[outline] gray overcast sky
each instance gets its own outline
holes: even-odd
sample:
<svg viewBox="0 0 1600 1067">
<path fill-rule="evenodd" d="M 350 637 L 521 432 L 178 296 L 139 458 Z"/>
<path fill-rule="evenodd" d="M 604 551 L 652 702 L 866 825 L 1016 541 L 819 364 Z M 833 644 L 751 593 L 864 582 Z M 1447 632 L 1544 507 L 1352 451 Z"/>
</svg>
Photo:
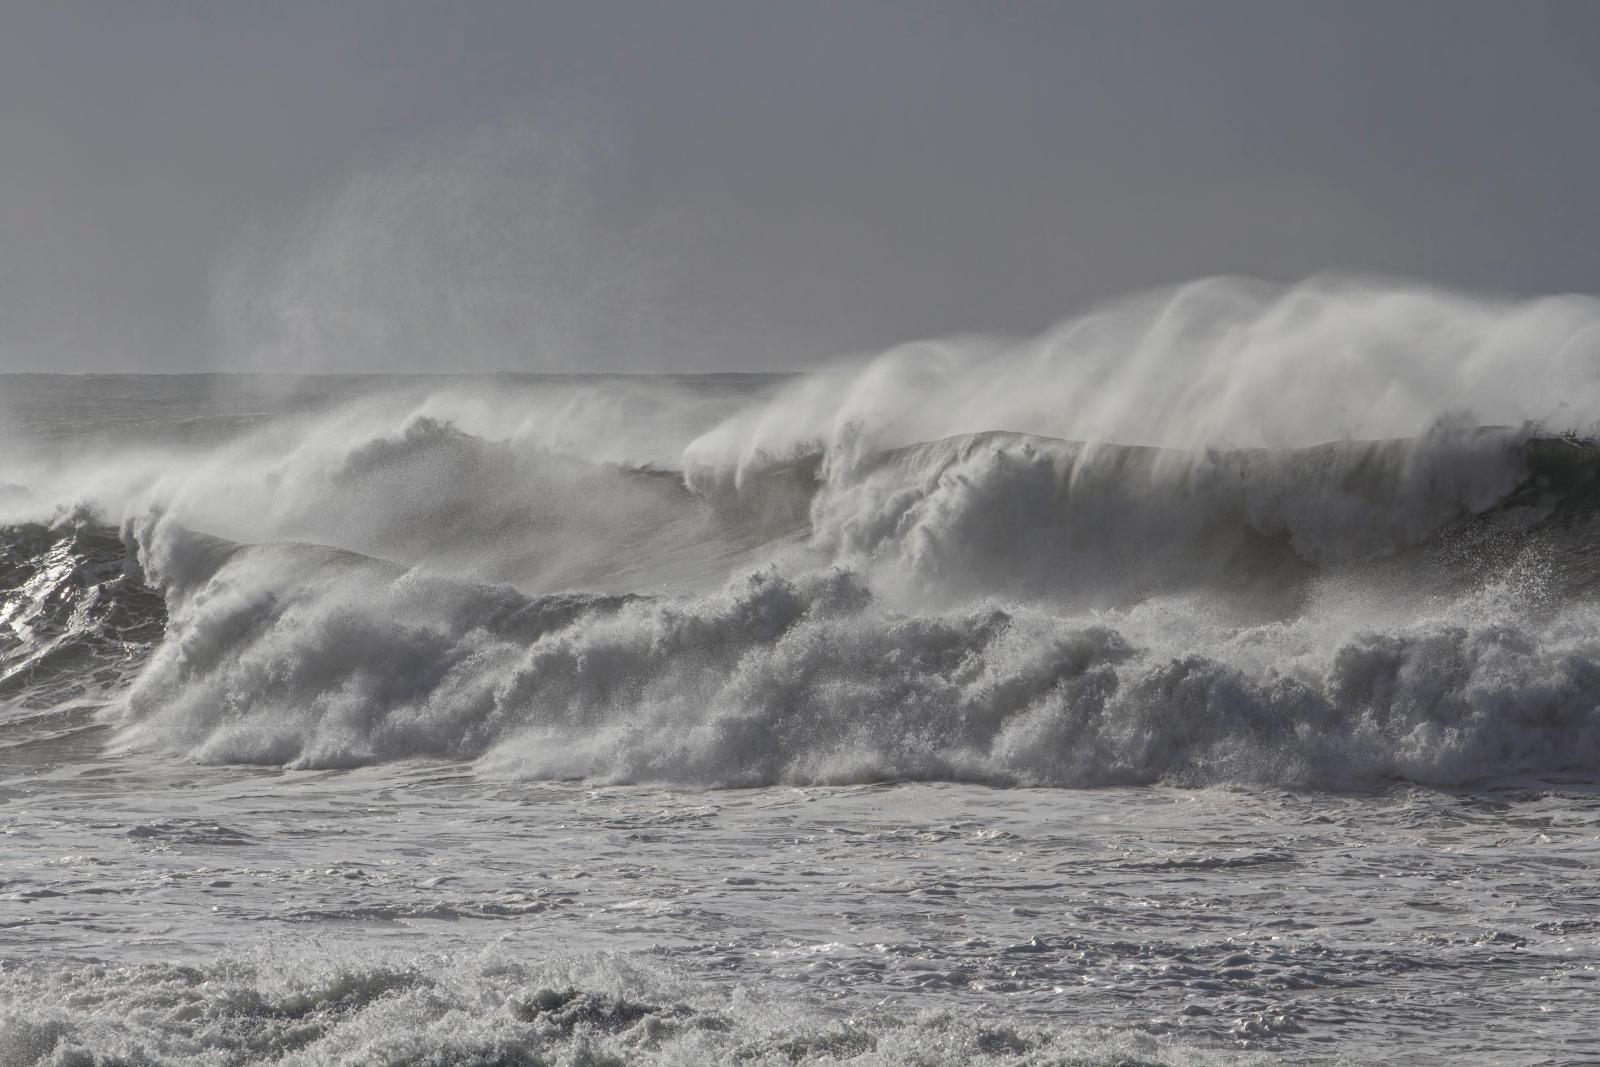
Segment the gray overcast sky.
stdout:
<svg viewBox="0 0 1600 1067">
<path fill-rule="evenodd" d="M 375 368 L 770 368 L 947 332 L 1029 333 L 1106 296 L 1219 272 L 1290 280 L 1325 271 L 1379 272 L 1491 292 L 1597 291 L 1600 278 L 1600 3 L 1466 2 L 758 3 L 168 3 L 11 2 L 0 26 L 0 369 L 197 369 L 218 366 Z"/>
</svg>

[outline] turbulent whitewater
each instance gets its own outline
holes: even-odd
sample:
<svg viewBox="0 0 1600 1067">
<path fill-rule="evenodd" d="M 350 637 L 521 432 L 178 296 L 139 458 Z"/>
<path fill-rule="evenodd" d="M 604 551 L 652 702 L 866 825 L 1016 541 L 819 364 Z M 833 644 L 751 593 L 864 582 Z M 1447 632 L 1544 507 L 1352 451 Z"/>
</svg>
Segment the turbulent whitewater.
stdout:
<svg viewBox="0 0 1600 1067">
<path fill-rule="evenodd" d="M 1504 304 L 1334 280 L 1287 289 L 1219 279 L 1106 308 L 1031 341 L 930 342 L 796 376 L 344 378 L 7 376 L 0 385 L 0 741 L 12 858 L 4 876 L 3 1062 L 547 1062 L 1161 1060 L 1241 1053 L 1365 1058 L 1431 1031 L 1416 1053 L 1546 1062 L 1578 1056 L 1577 990 L 1600 961 L 1593 877 L 1600 728 L 1600 309 L 1583 297 Z M 1346 884 L 1352 847 L 1395 875 L 1458 888 L 1429 897 L 1451 919 L 1408 924 L 1402 904 Z M 1500 1037 L 1447 1036 L 1459 990 L 1497 982 Z M 328 926 L 323 953 L 304 974 L 277 959 L 309 923 Z M 1417 846 L 1486 857 L 1471 874 L 1407 854 Z M 615 831 L 631 843 L 602 863 L 580 845 Z M 791 930 L 757 919 L 778 898 L 795 911 Z M 1563 855 L 1522 854 L 1531 826 Z M 1085 836 L 1084 819 L 1142 830 Z M 1524 900 L 1509 911 L 1473 878 Z M 629 850 L 655 859 L 626 874 Z"/>
</svg>

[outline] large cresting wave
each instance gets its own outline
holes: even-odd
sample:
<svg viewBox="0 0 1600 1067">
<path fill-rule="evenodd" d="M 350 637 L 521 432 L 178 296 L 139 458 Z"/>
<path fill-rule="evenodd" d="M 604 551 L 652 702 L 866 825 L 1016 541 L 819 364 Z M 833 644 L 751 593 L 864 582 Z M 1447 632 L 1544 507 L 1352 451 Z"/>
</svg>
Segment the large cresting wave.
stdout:
<svg viewBox="0 0 1600 1067">
<path fill-rule="evenodd" d="M 137 432 L 19 449 L 2 478 L 0 693 L 19 722 L 72 703 L 95 706 L 112 748 L 216 761 L 327 768 L 413 758 L 472 760 L 484 774 L 724 786 L 920 778 L 1064 787 L 1160 781 L 1350 788 L 1396 779 L 1445 785 L 1490 778 L 1600 774 L 1600 374 L 1600 310 L 1583 297 L 1499 305 L 1428 292 L 1328 280 L 1288 290 L 1220 279 L 1105 309 L 1028 343 L 943 342 L 790 378 L 533 379 L 345 382 L 324 406 L 296 403 L 231 419 L 199 443 L 155 400 Z"/>
</svg>

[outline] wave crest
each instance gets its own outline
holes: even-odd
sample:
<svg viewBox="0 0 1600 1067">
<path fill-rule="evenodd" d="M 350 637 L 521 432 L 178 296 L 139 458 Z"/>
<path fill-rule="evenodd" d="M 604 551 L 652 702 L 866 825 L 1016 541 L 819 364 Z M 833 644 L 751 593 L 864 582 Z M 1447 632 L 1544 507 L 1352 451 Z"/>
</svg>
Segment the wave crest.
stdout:
<svg viewBox="0 0 1600 1067">
<path fill-rule="evenodd" d="M 1595 773 L 1600 762 L 1600 613 L 1584 601 L 1550 607 L 1526 572 L 1438 604 L 1431 616 L 1382 626 L 1375 597 L 1342 581 L 1314 609 L 1277 623 L 1225 624 L 1203 598 L 1151 598 L 1132 608 L 1069 617 L 1012 603 L 905 615 L 890 609 L 861 573 L 839 567 L 788 574 L 772 567 L 739 576 L 715 594 L 670 596 L 540 596 L 420 574 L 301 545 L 233 549 L 201 580 L 180 582 L 168 564 L 150 568 L 167 593 L 172 628 L 131 691 L 119 742 L 209 760 L 329 767 L 417 757 L 478 759 L 487 773 L 718 787 L 917 778 L 1068 787 L 1157 781 L 1363 787 L 1394 777 L 1440 785 L 1513 774 Z M 136 531 L 145 559 L 177 551 L 184 534 L 158 524 Z"/>
</svg>

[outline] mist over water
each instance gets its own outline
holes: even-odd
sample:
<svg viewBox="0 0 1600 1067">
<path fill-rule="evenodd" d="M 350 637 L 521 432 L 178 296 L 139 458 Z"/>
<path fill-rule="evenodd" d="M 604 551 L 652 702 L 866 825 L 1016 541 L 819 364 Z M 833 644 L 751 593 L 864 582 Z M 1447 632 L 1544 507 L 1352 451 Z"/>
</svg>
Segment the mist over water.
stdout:
<svg viewBox="0 0 1600 1067">
<path fill-rule="evenodd" d="M 216 365 L 228 370 L 303 373 L 522 370 L 562 373 L 589 368 L 652 371 L 679 365 L 664 277 L 646 232 L 612 223 L 597 209 L 592 191 L 598 149 L 570 130 L 513 124 L 488 127 L 469 136 L 416 143 L 384 165 L 362 168 L 298 216 L 259 221 L 235 238 L 213 272 L 209 318 L 216 341 Z"/>
<path fill-rule="evenodd" d="M 1079 441 L 1185 449 L 1304 446 L 1339 440 L 1416 437 L 1451 419 L 1469 425 L 1538 423 L 1551 431 L 1592 428 L 1596 415 L 1597 301 L 1582 295 L 1497 303 L 1409 285 L 1330 277 L 1287 288 L 1247 279 L 1213 278 L 1111 304 L 1022 343 L 958 339 L 908 345 L 831 374 L 804 378 L 773 403 L 727 421 L 692 446 L 688 455 L 701 464 L 730 465 L 815 442 L 827 448 L 884 449 L 955 435 L 1009 430 Z"/>
</svg>

